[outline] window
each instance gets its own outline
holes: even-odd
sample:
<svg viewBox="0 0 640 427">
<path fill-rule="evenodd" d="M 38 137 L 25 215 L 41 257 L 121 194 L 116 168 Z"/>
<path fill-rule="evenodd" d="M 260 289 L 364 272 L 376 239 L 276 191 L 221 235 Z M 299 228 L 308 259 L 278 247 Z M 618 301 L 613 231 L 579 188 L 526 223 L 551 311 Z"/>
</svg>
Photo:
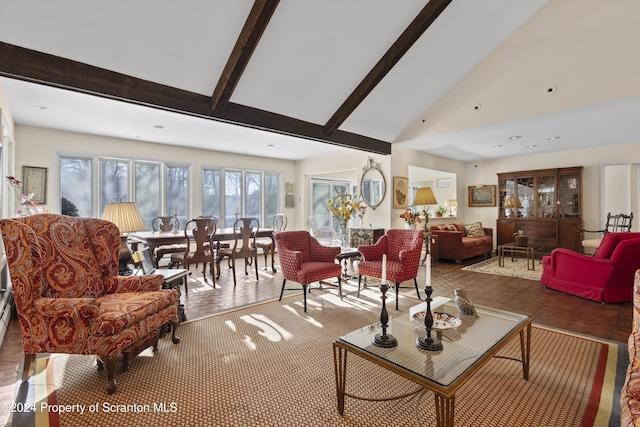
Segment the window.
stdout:
<svg viewBox="0 0 640 427">
<path fill-rule="evenodd" d="M 89 217 L 94 216 L 93 210 L 92 193 L 92 159 L 88 158 L 70 157 L 60 157 L 61 209 L 61 214 L 72 216 Z"/>
<path fill-rule="evenodd" d="M 212 216 L 219 219 L 221 214 L 220 191 L 221 185 L 220 178 L 221 170 L 213 170 L 205 169 L 202 173 L 202 214 L 206 216 Z"/>
<path fill-rule="evenodd" d="M 129 162 L 125 161 L 107 160 L 101 160 L 100 163 L 100 203 L 100 212 L 104 212 L 105 204 L 129 200 L 128 181 L 128 168 Z"/>
<path fill-rule="evenodd" d="M 261 218 L 261 182 L 262 174 L 258 172 L 245 172 L 245 216 L 248 217 Z"/>
<path fill-rule="evenodd" d="M 255 217 L 260 221 L 261 227 L 268 227 L 272 225 L 274 215 L 280 212 L 280 181 L 281 173 L 238 169 L 203 169 L 201 186 L 202 212 L 194 214 L 191 209 L 191 194 L 199 194 L 191 189 L 190 166 L 159 162 L 93 157 L 82 157 L 59 155 L 61 212 L 67 215 L 90 217 L 100 217 L 107 203 L 134 200 L 149 230 L 154 217 L 177 215 L 182 225 L 194 216 L 203 215 L 219 218 L 218 227 L 232 227 L 236 217 Z"/>
<path fill-rule="evenodd" d="M 165 212 L 172 212 L 173 214 L 178 216 L 181 224 L 187 224 L 189 213 L 189 171 L 188 167 L 180 166 L 167 166 L 167 202 Z"/>
<path fill-rule="evenodd" d="M 252 171 L 232 169 L 203 169 L 202 176 L 202 203 L 204 215 L 210 215 L 219 218 L 218 227 L 232 227 L 236 219 L 244 216 L 258 218 L 261 227 L 269 228 L 272 224 L 274 216 L 280 212 L 280 173 L 274 172 Z"/>
<path fill-rule="evenodd" d="M 147 229 L 151 229 L 151 223 L 153 219 L 160 215 L 160 204 L 161 200 L 160 185 L 160 174 L 161 165 L 158 163 L 136 163 L 135 168 L 135 172 L 136 204 L 144 221 L 147 226 Z"/>
<path fill-rule="evenodd" d="M 357 189 L 355 182 L 345 181 L 330 180 L 315 178 L 311 178 L 311 216 L 320 227 L 329 226 L 333 228 L 337 234 L 341 234 L 340 225 L 329 212 L 327 208 L 329 199 L 334 197 L 339 194 L 357 194 Z M 354 216 L 351 226 L 354 226 L 357 216 Z"/>
</svg>

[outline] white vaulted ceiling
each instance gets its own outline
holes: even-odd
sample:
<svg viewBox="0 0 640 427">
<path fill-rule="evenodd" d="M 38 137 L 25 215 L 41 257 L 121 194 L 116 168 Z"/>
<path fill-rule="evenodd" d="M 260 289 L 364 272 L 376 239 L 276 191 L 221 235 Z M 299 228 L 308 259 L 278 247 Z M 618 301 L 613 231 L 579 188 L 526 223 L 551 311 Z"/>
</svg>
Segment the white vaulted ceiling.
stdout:
<svg viewBox="0 0 640 427">
<path fill-rule="evenodd" d="M 458 160 L 468 161 L 598 145 L 637 142 L 640 129 L 640 60 L 632 52 L 640 38 L 636 17 L 640 15 L 640 2 L 595 0 L 453 0 L 337 127 L 352 144 L 316 132 L 322 129 L 429 2 L 413 0 L 394 1 L 382 0 L 262 0 L 276 7 L 220 115 L 208 115 L 195 108 L 187 114 L 174 107 L 155 108 L 154 97 L 166 87 L 178 90 L 186 104 L 195 97 L 211 97 L 255 2 L 247 0 L 195 0 L 180 2 L 141 0 L 130 2 L 0 0 L 0 81 L 16 123 L 65 130 L 295 160 L 319 156 L 350 147 L 369 149 L 368 138 L 393 148 L 395 144 Z M 130 103 L 127 94 L 140 87 L 123 85 L 120 96 L 107 96 L 83 85 L 95 75 L 74 70 L 78 75 L 58 77 L 66 71 L 52 62 L 51 71 L 31 71 L 28 61 L 16 68 L 14 51 L 43 53 L 128 76 L 127 81 L 144 81 L 164 85 L 143 102 Z M 274 113 L 267 122 L 260 119 L 262 112 Z M 506 140 L 511 135 L 523 136 L 517 141 Z"/>
</svg>

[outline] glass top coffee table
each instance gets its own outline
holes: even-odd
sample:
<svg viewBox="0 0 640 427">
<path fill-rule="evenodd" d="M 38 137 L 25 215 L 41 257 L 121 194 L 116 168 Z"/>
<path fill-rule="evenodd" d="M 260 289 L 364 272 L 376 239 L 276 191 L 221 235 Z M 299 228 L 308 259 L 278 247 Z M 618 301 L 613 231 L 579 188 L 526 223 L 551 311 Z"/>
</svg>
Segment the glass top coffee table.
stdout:
<svg viewBox="0 0 640 427">
<path fill-rule="evenodd" d="M 437 311 L 452 314 L 460 319 L 461 324 L 453 328 L 431 332 L 444 335 L 443 350 L 434 352 L 418 348 L 415 344 L 416 338 L 426 335 L 423 324 L 412 318 L 413 313 L 424 309 L 425 303 L 390 319 L 387 333 L 392 334 L 398 341 L 398 346 L 391 348 L 378 347 L 372 344 L 372 337 L 382 332 L 379 322 L 354 331 L 337 339 L 333 345 L 338 412 L 343 416 L 346 396 L 366 400 L 383 400 L 358 396 L 346 392 L 347 353 L 352 353 L 419 384 L 422 389 L 386 399 L 397 399 L 418 393 L 420 397 L 428 390 L 434 391 L 437 426 L 453 426 L 455 392 L 489 360 L 503 347 L 516 336 L 520 337 L 521 357 L 517 361 L 522 363 L 524 380 L 529 380 L 531 321 L 527 316 L 490 308 L 476 306 L 477 316 L 459 314 L 454 302 L 445 298 L 438 298 L 432 304 L 432 312 Z"/>
</svg>

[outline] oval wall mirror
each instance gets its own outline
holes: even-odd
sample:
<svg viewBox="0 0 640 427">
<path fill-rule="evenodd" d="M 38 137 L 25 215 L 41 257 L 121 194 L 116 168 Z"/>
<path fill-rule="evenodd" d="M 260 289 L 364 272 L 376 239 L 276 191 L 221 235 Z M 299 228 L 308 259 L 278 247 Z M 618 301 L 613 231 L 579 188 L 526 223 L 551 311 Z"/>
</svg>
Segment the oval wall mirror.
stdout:
<svg viewBox="0 0 640 427">
<path fill-rule="evenodd" d="M 386 182 L 379 163 L 374 162 L 372 158 L 369 156 L 367 165 L 363 168 L 363 172 L 360 184 L 360 192 L 361 198 L 371 209 L 375 210 L 380 205 L 384 198 L 386 190 Z"/>
</svg>

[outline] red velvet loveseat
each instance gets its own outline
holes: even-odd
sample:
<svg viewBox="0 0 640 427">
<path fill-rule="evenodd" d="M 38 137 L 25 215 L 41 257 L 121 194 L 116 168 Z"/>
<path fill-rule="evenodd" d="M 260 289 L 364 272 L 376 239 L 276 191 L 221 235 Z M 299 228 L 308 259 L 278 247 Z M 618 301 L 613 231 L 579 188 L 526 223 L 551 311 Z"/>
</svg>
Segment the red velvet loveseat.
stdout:
<svg viewBox="0 0 640 427">
<path fill-rule="evenodd" d="M 634 273 L 640 266 L 640 233 L 634 232 L 625 232 L 621 233 L 606 233 L 599 247 L 593 255 L 586 255 L 564 248 L 555 248 L 550 255 L 543 257 L 543 273 L 541 279 L 541 285 L 577 296 L 605 303 L 612 303 L 632 301 Z"/>
<path fill-rule="evenodd" d="M 430 232 L 438 236 L 438 258 L 454 260 L 460 264 L 462 260 L 485 254 L 490 255 L 493 250 L 493 232 L 492 228 L 482 227 L 480 223 L 475 223 L 467 226 L 460 224 L 449 225 L 445 224 L 430 226 Z M 469 226 L 475 226 L 476 231 L 483 230 L 484 235 L 473 236 L 468 233 Z M 473 233 L 477 235 L 483 233 Z"/>
</svg>

